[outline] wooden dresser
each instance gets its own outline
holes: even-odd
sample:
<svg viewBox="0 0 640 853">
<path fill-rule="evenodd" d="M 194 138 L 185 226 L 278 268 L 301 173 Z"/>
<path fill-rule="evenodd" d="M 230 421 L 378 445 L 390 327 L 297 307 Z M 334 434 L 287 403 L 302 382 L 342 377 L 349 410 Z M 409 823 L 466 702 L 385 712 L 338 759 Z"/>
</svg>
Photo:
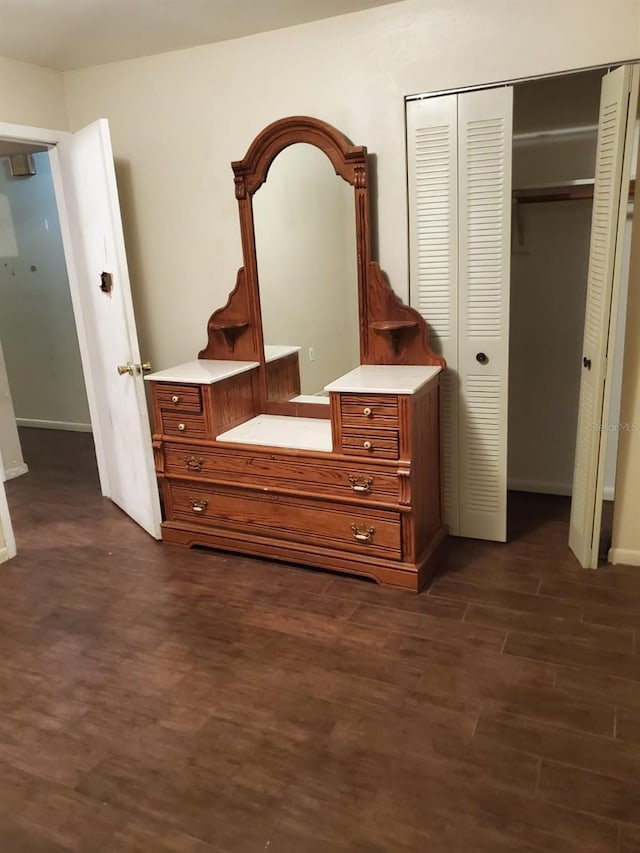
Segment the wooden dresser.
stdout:
<svg viewBox="0 0 640 853">
<path fill-rule="evenodd" d="M 212 314 L 207 325 L 207 343 L 196 361 L 146 376 L 152 387 L 156 468 L 164 502 L 163 540 L 187 546 L 199 545 L 366 576 L 380 583 L 418 592 L 436 566 L 446 531 L 441 518 L 439 416 L 439 383 L 445 361 L 429 347 L 428 327 L 420 315 L 397 298 L 377 264 L 370 257 L 368 178 L 366 148 L 353 146 L 337 130 L 316 119 L 293 117 L 270 124 L 253 142 L 243 160 L 233 164 L 245 263 L 226 305 Z M 356 281 L 345 280 L 344 288 L 357 287 L 357 315 L 354 321 L 360 365 L 318 388 L 303 388 L 301 359 L 312 361 L 322 352 L 296 328 L 286 335 L 298 345 L 265 344 L 261 306 L 269 292 L 258 272 L 252 197 L 264 182 L 275 157 L 298 141 L 321 149 L 337 175 L 354 188 Z M 295 275 L 293 299 L 303 300 L 312 275 Z M 333 338 L 336 352 L 342 343 L 337 331 Z"/>
<path fill-rule="evenodd" d="M 254 384 L 258 363 L 211 361 L 191 363 L 146 377 L 152 382 L 155 418 L 154 448 L 164 504 L 163 540 L 186 545 L 202 545 L 249 554 L 256 554 L 318 567 L 365 575 L 383 583 L 418 591 L 427 576 L 430 563 L 444 534 L 440 516 L 438 417 L 439 367 L 362 366 L 329 385 L 331 419 L 247 413 L 247 407 L 258 408 L 244 392 Z"/>
</svg>

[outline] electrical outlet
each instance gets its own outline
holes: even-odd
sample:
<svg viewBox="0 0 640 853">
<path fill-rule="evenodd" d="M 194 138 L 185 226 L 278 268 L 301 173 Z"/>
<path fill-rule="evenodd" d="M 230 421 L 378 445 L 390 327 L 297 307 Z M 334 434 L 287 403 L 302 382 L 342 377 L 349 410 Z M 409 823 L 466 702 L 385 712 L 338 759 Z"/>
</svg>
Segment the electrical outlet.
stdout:
<svg viewBox="0 0 640 853">
<path fill-rule="evenodd" d="M 313 347 L 308 348 L 308 353 L 309 361 L 311 362 L 315 361 L 315 351 Z"/>
</svg>

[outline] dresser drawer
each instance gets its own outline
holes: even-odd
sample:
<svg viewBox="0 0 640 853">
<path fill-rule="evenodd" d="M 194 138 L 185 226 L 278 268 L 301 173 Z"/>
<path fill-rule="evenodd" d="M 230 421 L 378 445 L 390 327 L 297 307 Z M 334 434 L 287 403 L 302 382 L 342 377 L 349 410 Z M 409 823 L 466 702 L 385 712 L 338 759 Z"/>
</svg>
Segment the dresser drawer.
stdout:
<svg viewBox="0 0 640 853">
<path fill-rule="evenodd" d="M 383 556 L 392 559 L 401 559 L 401 521 L 399 512 L 335 504 L 325 501 L 246 491 L 194 482 L 190 484 L 167 482 L 165 486 L 166 509 L 168 520 L 197 524 L 212 528 L 241 530 L 247 534 L 308 543 L 310 550 L 315 546 L 333 547 Z"/>
<path fill-rule="evenodd" d="M 206 438 L 206 428 L 204 416 L 200 415 L 174 413 L 164 412 L 161 413 L 161 430 L 163 434 L 188 438 L 188 437 L 202 439 Z"/>
<path fill-rule="evenodd" d="M 344 430 L 350 427 L 382 429 L 398 429 L 398 402 L 396 396 L 384 395 L 372 395 L 368 396 L 343 394 L 340 398 L 341 419 Z"/>
<path fill-rule="evenodd" d="M 396 471 L 354 462 L 335 464 L 319 461 L 315 458 L 301 458 L 280 453 L 258 453 L 252 454 L 242 451 L 167 443 L 164 447 L 164 472 L 169 476 L 174 476 L 213 480 L 235 485 L 239 482 L 248 482 L 255 488 L 287 490 L 304 493 L 365 500 L 369 502 L 398 503 L 400 499 L 400 477 Z"/>
<path fill-rule="evenodd" d="M 399 455 L 398 432 L 391 430 L 373 430 L 369 431 L 362 430 L 354 432 L 342 431 L 342 450 L 344 454 L 375 458 L 397 459 Z"/>
<path fill-rule="evenodd" d="M 163 383 L 155 387 L 154 394 L 159 407 L 163 410 L 172 410 L 180 412 L 198 414 L 202 412 L 202 405 L 201 390 L 199 386 L 195 385 L 168 385 Z"/>
</svg>

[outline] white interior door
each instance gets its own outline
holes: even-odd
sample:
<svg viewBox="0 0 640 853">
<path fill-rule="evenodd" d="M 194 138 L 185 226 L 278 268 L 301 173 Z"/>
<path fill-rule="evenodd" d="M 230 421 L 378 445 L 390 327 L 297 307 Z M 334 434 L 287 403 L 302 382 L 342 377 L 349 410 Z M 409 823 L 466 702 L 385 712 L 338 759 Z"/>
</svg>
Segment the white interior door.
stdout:
<svg viewBox="0 0 640 853">
<path fill-rule="evenodd" d="M 607 424 L 609 415 L 613 364 L 612 354 L 623 264 L 623 239 L 632 162 L 633 135 L 638 99 L 638 66 L 623 66 L 606 75 L 602 81 L 587 289 L 582 371 L 580 391 L 569 544 L 582 566 L 588 568 L 597 568 L 606 457 Z"/>
<path fill-rule="evenodd" d="M 72 298 L 84 370 L 102 492 L 114 502 L 155 538 L 160 538 L 160 509 L 151 442 L 151 436 L 132 301 L 117 192 L 113 159 L 107 120 L 99 120 L 78 132 L 64 137 L 51 152 L 51 163 L 59 209 Z M 112 276 L 112 290 L 108 294 L 101 289 L 103 272 Z M 117 366 L 132 364 L 132 374 L 119 375 Z"/>
</svg>

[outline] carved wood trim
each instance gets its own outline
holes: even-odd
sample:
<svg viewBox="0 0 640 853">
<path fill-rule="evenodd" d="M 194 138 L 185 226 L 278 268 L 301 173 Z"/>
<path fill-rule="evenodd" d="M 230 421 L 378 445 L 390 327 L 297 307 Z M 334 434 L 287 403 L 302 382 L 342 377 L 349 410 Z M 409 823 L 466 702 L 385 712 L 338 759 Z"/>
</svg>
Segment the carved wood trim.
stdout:
<svg viewBox="0 0 640 853">
<path fill-rule="evenodd" d="M 262 326 L 260 315 L 259 294 L 249 288 L 244 268 L 238 270 L 235 286 L 223 307 L 216 310 L 210 317 L 207 324 L 208 343 L 198 354 L 199 359 L 213 359 L 255 361 L 260 361 L 262 352 Z"/>
<path fill-rule="evenodd" d="M 293 116 L 276 121 L 265 128 L 254 140 L 243 159 L 232 163 L 235 179 L 236 199 L 241 200 L 255 193 L 266 180 L 271 163 L 280 152 L 290 145 L 301 142 L 311 144 L 322 150 L 331 161 L 337 174 L 357 189 L 364 189 L 367 185 L 367 154 L 365 146 L 353 146 L 342 133 L 330 125 L 320 120 L 304 116 Z"/>
<path fill-rule="evenodd" d="M 361 315 L 361 323 L 364 327 L 361 343 L 361 359 L 363 364 L 439 365 L 446 368 L 445 359 L 432 350 L 429 343 L 429 327 L 417 310 L 402 302 L 392 289 L 377 262 L 369 262 L 367 273 L 367 285 L 364 296 L 364 309 Z"/>
</svg>

